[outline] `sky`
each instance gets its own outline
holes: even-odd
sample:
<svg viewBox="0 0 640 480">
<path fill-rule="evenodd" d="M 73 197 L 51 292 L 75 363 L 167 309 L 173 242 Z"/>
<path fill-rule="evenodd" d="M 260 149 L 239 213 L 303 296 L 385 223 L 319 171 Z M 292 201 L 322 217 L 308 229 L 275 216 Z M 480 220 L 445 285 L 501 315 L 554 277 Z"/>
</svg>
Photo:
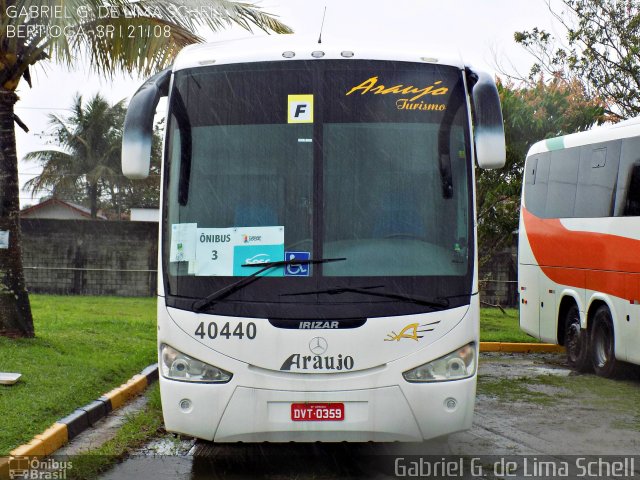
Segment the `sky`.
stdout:
<svg viewBox="0 0 640 480">
<path fill-rule="evenodd" d="M 326 5 L 323 38 L 334 39 L 360 37 L 423 45 L 425 50 L 437 54 L 442 51 L 458 53 L 468 64 L 491 73 L 501 70 L 526 74 L 534 59 L 512 39 L 514 32 L 539 27 L 562 36 L 562 30 L 549 11 L 546 0 L 366 0 L 264 0 L 252 2 L 267 12 L 278 15 L 281 20 L 294 29 L 296 33 L 318 35 Z M 93 75 L 84 65 L 78 65 L 72 70 L 49 63 L 33 68 L 33 89 L 22 81 L 18 91 L 20 99 L 16 107 L 16 114 L 29 126 L 29 133 L 16 129 L 19 160 L 28 152 L 49 147 L 46 136 L 48 115 L 53 114 L 64 117 L 77 92 L 87 99 L 99 92 L 113 103 L 130 97 L 145 79 L 117 76 L 110 80 Z M 238 27 L 217 33 L 201 32 L 208 42 L 245 37 L 252 34 Z M 20 185 L 42 171 L 36 163 L 19 161 Z M 28 192 L 21 191 L 21 207 L 39 202 Z M 558 5 L 559 0 L 551 0 L 553 5 Z M 256 30 L 255 35 L 263 35 L 262 31 Z"/>
</svg>

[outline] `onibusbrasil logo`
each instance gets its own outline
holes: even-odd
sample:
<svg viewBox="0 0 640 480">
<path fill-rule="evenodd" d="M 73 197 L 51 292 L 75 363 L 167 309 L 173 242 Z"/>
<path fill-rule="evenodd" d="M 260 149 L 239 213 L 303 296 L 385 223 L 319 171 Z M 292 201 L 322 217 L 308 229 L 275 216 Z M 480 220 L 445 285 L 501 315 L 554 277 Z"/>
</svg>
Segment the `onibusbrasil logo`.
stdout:
<svg viewBox="0 0 640 480">
<path fill-rule="evenodd" d="M 11 457 L 9 461 L 9 479 L 29 479 L 52 480 L 63 480 L 68 478 L 67 474 L 73 467 L 73 462 L 69 461 L 63 461 L 52 458 L 19 456 L 15 457 Z"/>
</svg>

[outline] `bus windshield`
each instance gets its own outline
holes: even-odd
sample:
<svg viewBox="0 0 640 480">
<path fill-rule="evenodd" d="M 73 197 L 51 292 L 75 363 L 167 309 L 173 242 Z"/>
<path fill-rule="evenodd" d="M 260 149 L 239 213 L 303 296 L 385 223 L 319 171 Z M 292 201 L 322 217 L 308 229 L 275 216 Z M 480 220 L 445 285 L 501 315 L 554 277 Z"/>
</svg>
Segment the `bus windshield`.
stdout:
<svg viewBox="0 0 640 480">
<path fill-rule="evenodd" d="M 272 261 L 305 260 L 299 264 L 288 262 L 265 271 L 210 306 L 214 313 L 261 317 L 319 317 L 382 316 L 430 311 L 429 302 L 409 301 L 416 296 L 453 307 L 470 303 L 473 266 L 473 246 L 471 160 L 466 94 L 461 71 L 455 67 L 388 61 L 285 61 L 200 67 L 175 72 L 170 96 L 165 159 L 163 258 L 167 304 L 188 309 L 193 302 L 233 285 Z M 367 295 L 367 289 L 385 294 Z"/>
</svg>

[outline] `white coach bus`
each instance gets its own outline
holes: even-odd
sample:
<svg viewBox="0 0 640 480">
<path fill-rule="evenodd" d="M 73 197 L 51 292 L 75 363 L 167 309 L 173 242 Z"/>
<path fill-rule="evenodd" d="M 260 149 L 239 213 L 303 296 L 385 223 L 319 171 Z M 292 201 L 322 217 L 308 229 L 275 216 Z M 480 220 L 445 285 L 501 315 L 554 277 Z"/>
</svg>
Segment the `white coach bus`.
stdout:
<svg viewBox="0 0 640 480">
<path fill-rule="evenodd" d="M 162 181 L 162 212 L 158 296 L 158 340 L 161 393 L 166 429 L 218 442 L 253 441 L 417 441 L 468 428 L 472 422 L 478 353 L 479 313 L 474 205 L 474 157 L 481 167 L 496 168 L 505 162 L 504 138 L 499 99 L 493 80 L 456 62 L 437 59 L 429 49 L 379 49 L 351 42 L 318 44 L 290 35 L 187 47 L 176 58 L 172 68 L 149 79 L 132 98 L 126 119 L 123 146 L 123 172 L 133 178 L 148 174 L 153 113 L 161 96 L 169 95 Z"/>
<path fill-rule="evenodd" d="M 532 146 L 526 160 L 519 233 L 520 326 L 522 330 L 544 341 L 561 344 L 566 347 L 569 363 L 579 371 L 594 369 L 599 376 L 614 376 L 624 369 L 624 362 L 640 363 L 640 221 L 640 119 L 633 119 L 613 126 L 599 127 L 589 131 L 546 140 Z"/>
</svg>

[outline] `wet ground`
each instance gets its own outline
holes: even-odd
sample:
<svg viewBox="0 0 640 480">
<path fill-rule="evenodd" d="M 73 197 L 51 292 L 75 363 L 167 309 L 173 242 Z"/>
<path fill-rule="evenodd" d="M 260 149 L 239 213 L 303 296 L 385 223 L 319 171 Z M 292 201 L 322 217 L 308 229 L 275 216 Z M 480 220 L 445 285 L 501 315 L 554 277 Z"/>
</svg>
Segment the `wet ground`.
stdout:
<svg viewBox="0 0 640 480">
<path fill-rule="evenodd" d="M 563 356 L 554 354 L 483 354 L 480 361 L 478 392 L 473 426 L 471 430 L 423 443 L 369 444 L 296 444 L 220 445 L 190 439 L 168 438 L 154 440 L 103 476 L 102 480 L 129 479 L 243 479 L 247 478 L 292 479 L 392 478 L 413 473 L 402 462 L 412 465 L 413 460 L 426 459 L 432 469 L 427 477 L 447 478 L 456 477 L 473 478 L 470 461 L 476 456 L 485 468 L 482 472 L 484 478 L 549 478 L 564 473 L 535 471 L 535 463 L 529 470 L 529 475 L 519 466 L 514 477 L 495 470 L 495 466 L 509 456 L 529 455 L 531 459 L 550 459 L 558 466 L 568 457 L 574 465 L 575 456 L 640 455 L 640 381 L 636 370 L 632 378 L 624 380 L 606 380 L 588 374 L 578 375 L 567 369 Z M 627 463 L 626 478 L 640 478 L 640 456 L 631 464 Z M 453 469 L 440 476 L 435 475 L 437 467 Z M 464 461 L 465 465 L 456 470 L 457 461 Z M 603 471 L 595 471 L 601 478 Z"/>
</svg>

